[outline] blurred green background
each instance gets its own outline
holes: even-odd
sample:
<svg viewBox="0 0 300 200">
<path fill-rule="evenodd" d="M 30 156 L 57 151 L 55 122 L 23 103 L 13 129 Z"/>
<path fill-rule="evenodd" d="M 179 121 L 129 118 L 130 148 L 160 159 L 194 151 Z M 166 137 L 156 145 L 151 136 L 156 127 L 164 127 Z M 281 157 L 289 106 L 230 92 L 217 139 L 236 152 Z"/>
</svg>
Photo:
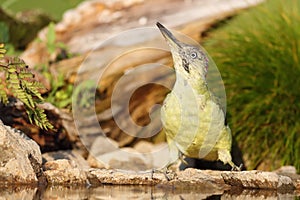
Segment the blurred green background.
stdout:
<svg viewBox="0 0 300 200">
<path fill-rule="evenodd" d="M 66 10 L 74 7 L 84 0 L 53 0 L 49 1 L 39 0 L 0 0 L 0 4 L 3 9 L 12 13 L 15 13 L 21 11 L 31 10 L 38 9 L 46 13 L 55 20 L 60 20 L 62 16 L 62 15 Z"/>
<path fill-rule="evenodd" d="M 283 165 L 294 165 L 300 172 L 300 65 L 300 0 L 270 0 L 258 6 L 243 12 L 229 20 L 224 21 L 215 28 L 207 33 L 207 37 L 203 45 L 213 58 L 221 72 L 227 93 L 228 115 L 228 120 L 234 136 L 242 150 L 248 169 L 275 169 Z"/>
<path fill-rule="evenodd" d="M 35 38 L 38 31 L 49 24 L 52 21 L 56 22 L 60 21 L 62 17 L 64 12 L 69 9 L 74 8 L 84 0 L 67 0 L 63 1 L 59 0 L 48 1 L 30 0 L 0 0 L 0 42 L 6 43 L 6 49 L 8 50 L 8 54 L 16 54 L 20 50 L 24 50 L 27 44 Z"/>
</svg>

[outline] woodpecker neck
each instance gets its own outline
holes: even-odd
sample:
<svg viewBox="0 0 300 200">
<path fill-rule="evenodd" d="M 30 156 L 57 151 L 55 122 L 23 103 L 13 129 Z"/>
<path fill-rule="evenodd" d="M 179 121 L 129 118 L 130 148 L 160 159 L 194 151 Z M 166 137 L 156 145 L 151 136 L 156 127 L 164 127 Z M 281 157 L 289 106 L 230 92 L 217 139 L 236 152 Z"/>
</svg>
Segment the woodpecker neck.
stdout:
<svg viewBox="0 0 300 200">
<path fill-rule="evenodd" d="M 183 73 L 176 71 L 176 79 L 175 84 L 173 89 L 184 91 L 188 89 L 186 88 L 190 88 L 193 89 L 194 93 L 203 95 L 204 93 L 208 92 L 208 89 L 206 79 L 200 78 L 195 79 L 194 76 L 188 77 L 181 74 Z"/>
</svg>

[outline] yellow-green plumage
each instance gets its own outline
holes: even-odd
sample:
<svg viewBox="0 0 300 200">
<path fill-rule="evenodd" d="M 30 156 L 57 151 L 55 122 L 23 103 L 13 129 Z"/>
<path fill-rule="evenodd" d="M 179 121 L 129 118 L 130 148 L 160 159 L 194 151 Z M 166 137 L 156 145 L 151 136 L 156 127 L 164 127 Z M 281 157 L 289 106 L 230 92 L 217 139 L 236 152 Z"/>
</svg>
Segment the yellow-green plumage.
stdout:
<svg viewBox="0 0 300 200">
<path fill-rule="evenodd" d="M 176 81 L 173 88 L 164 101 L 161 111 L 161 118 L 169 146 L 171 156 L 170 165 L 178 160 L 180 152 L 186 156 L 194 158 L 201 158 L 209 160 L 220 160 L 225 164 L 230 164 L 233 168 L 237 168 L 232 161 L 230 152 L 232 140 L 230 128 L 225 123 L 225 114 L 221 107 L 218 103 L 216 99 L 207 87 L 206 76 L 208 64 L 208 60 L 205 54 L 197 47 L 180 42 L 164 27 L 160 23 L 156 23 L 165 38 L 171 49 L 176 75 Z"/>
</svg>

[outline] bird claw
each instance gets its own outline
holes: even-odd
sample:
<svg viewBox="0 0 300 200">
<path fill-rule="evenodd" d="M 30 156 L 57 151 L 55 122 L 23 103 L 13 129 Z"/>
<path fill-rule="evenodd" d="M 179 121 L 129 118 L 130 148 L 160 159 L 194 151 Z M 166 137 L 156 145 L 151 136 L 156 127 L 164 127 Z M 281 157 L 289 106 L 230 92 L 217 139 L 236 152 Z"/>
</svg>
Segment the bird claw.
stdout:
<svg viewBox="0 0 300 200">
<path fill-rule="evenodd" d="M 240 165 L 238 168 L 235 164 L 232 168 L 231 171 L 241 171 L 243 166 L 243 164 L 240 164 Z"/>
<path fill-rule="evenodd" d="M 160 169 L 152 169 L 151 172 L 151 179 L 153 179 L 153 176 L 155 172 L 158 173 L 160 173 L 164 174 L 165 178 L 169 181 L 174 180 L 177 176 L 176 172 L 175 172 L 172 170 L 167 169 L 167 167 L 164 168 L 159 170 Z"/>
<path fill-rule="evenodd" d="M 177 176 L 176 172 L 175 172 L 171 170 L 166 170 L 164 173 L 165 176 L 168 181 L 174 180 Z"/>
</svg>

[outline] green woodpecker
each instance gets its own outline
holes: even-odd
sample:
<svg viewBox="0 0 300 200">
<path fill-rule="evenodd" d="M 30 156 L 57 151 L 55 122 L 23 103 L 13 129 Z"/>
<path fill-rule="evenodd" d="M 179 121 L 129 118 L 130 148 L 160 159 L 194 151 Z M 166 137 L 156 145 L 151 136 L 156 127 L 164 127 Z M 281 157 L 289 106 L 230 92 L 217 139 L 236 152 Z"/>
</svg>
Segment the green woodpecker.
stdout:
<svg viewBox="0 0 300 200">
<path fill-rule="evenodd" d="M 163 126 L 163 131 L 165 132 L 170 152 L 170 159 L 168 167 L 179 159 L 182 159 L 182 154 L 188 157 L 195 158 L 199 158 L 209 160 L 219 160 L 226 164 L 228 163 L 234 170 L 240 169 L 232 162 L 232 158 L 230 153 L 231 149 L 232 141 L 231 131 L 229 126 L 225 125 L 225 113 L 213 94 L 208 87 L 206 77 L 208 69 L 208 58 L 204 52 L 198 47 L 181 42 L 175 38 L 169 30 L 159 23 L 157 25 L 168 44 L 171 50 L 176 76 L 176 80 L 173 88 L 164 101 L 161 110 L 161 118 Z"/>
</svg>

